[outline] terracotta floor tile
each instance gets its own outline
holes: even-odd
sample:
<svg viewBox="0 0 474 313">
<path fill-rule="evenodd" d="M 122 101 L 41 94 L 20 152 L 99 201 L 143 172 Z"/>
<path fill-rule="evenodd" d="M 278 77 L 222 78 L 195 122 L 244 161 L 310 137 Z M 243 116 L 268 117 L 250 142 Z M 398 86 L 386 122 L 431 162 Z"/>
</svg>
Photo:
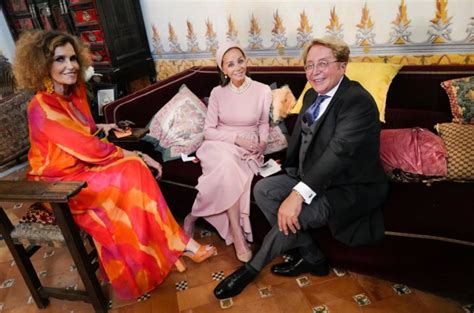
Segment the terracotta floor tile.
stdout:
<svg viewBox="0 0 474 313">
<path fill-rule="evenodd" d="M 302 290 L 306 288 L 299 288 L 295 282 L 289 282 L 272 286 L 272 293 L 278 307 L 281 312 L 311 312 L 311 305 L 305 296 Z"/>
<path fill-rule="evenodd" d="M 337 277 L 331 280 L 319 283 L 314 283 L 308 287 L 302 288 L 302 291 L 306 296 L 308 300 L 312 305 L 312 306 L 316 305 L 325 304 L 340 299 L 344 299 L 352 301 L 352 296 L 366 292 L 359 284 L 355 278 L 348 275 L 341 277 Z"/>
<path fill-rule="evenodd" d="M 157 288 L 165 288 L 171 286 L 172 286 L 173 290 L 175 287 L 175 283 L 184 280 L 188 280 L 187 275 L 190 271 L 180 272 L 179 272 L 175 269 L 173 269 L 164 280 L 160 286 Z"/>
<path fill-rule="evenodd" d="M 347 299 L 340 299 L 325 303 L 328 308 L 329 312 L 344 313 L 358 313 L 362 312 L 362 309 L 355 301 Z"/>
<path fill-rule="evenodd" d="M 219 302 L 212 303 L 192 309 L 192 313 L 206 313 L 211 312 L 234 313 L 247 313 L 251 312 L 268 313 L 277 313 L 284 312 L 279 309 L 275 299 L 271 298 L 264 299 L 260 299 L 252 302 L 240 303 L 236 303 L 235 300 L 232 307 L 222 310 Z M 185 311 L 181 311 L 181 313 L 187 312 Z"/>
<path fill-rule="evenodd" d="M 179 312 L 179 309 L 177 297 L 177 292 L 173 286 L 169 286 L 165 287 L 158 288 L 158 289 L 151 293 L 151 298 L 147 301 L 151 301 L 152 305 L 152 312 L 167 313 L 172 313 Z"/>
<path fill-rule="evenodd" d="M 269 297 L 271 298 L 266 298 L 250 303 L 249 303 L 243 307 L 244 309 L 245 310 L 241 312 L 247 313 L 249 312 L 270 313 L 276 313 L 281 312 L 279 306 L 275 297 Z"/>
<path fill-rule="evenodd" d="M 257 285 L 253 282 L 248 285 L 242 292 L 242 293 L 237 296 L 233 298 L 234 306 L 242 306 L 248 303 L 257 301 L 262 299 L 259 294 Z"/>
<path fill-rule="evenodd" d="M 365 291 L 367 295 L 373 302 L 395 296 L 398 296 L 392 287 L 395 283 L 390 282 L 381 280 L 376 278 L 364 275 L 351 273 L 351 274 Z"/>
<path fill-rule="evenodd" d="M 75 272 L 71 274 L 66 272 L 63 273 L 54 275 L 47 275 L 46 277 L 40 278 L 41 281 L 43 285 L 44 286 L 61 288 L 65 288 L 77 284 L 77 289 L 81 289 L 82 288 L 79 288 L 83 286 L 78 274 Z"/>
<path fill-rule="evenodd" d="M 4 300 L 4 310 L 8 310 L 12 309 L 16 307 L 23 306 L 27 305 L 27 302 L 30 294 L 25 284 L 22 279 L 15 278 L 14 284 L 9 288 L 4 289 L 6 296 Z"/>
<path fill-rule="evenodd" d="M 411 313 L 416 312 L 423 313 L 440 312 L 444 312 L 448 313 L 450 311 L 429 311 L 427 307 L 422 303 L 419 300 L 415 294 L 405 294 L 407 295 L 396 296 L 388 298 L 383 299 L 379 301 L 374 302 L 366 306 L 361 307 L 362 312 L 379 313 Z"/>
<path fill-rule="evenodd" d="M 130 313 L 134 312 L 147 313 L 157 312 L 156 311 L 152 311 L 152 302 L 149 298 L 148 300 L 140 302 L 137 302 L 132 305 L 122 307 L 110 310 L 109 312 L 112 313 Z"/>
<path fill-rule="evenodd" d="M 196 287 L 187 289 L 188 290 L 182 291 L 177 293 L 178 306 L 180 310 L 185 310 L 200 306 L 205 305 L 212 302 L 216 302 L 216 299 L 213 294 L 213 290 L 217 284 L 217 282 L 213 282 Z"/>
<path fill-rule="evenodd" d="M 0 263 L 9 262 L 12 260 L 13 260 L 13 258 L 6 244 L 5 245 L 5 241 L 1 240 L 0 243 Z"/>
<path fill-rule="evenodd" d="M 212 273 L 221 270 L 213 267 L 211 263 L 207 262 L 203 262 L 197 266 L 200 266 L 194 270 L 190 270 L 186 272 L 188 283 L 189 288 L 190 288 L 214 282 L 211 275 Z M 229 273 L 225 273 L 226 275 Z"/>
<path fill-rule="evenodd" d="M 218 312 L 227 313 L 232 313 L 235 308 L 233 307 L 223 310 L 221 308 L 218 300 L 214 298 L 215 300 L 211 302 L 200 305 L 192 308 L 186 309 L 182 309 L 178 312 L 183 313 L 210 313 L 210 312 L 214 313 Z"/>
<path fill-rule="evenodd" d="M 94 312 L 93 307 L 91 304 L 80 301 L 71 301 L 55 299 L 50 299 L 50 305 L 45 309 L 36 311 L 39 312 L 51 313 L 56 312 L 68 312 L 81 313 Z M 32 306 L 35 307 L 34 303 Z"/>
<path fill-rule="evenodd" d="M 27 305 L 17 306 L 9 309 L 5 309 L 0 312 L 5 313 L 28 313 L 43 312 L 47 313 L 52 312 L 54 311 L 45 311 L 48 309 L 44 309 L 40 311 L 39 310 L 34 304 L 29 304 L 31 305 Z M 57 310 L 55 311 L 58 313 L 61 311 Z"/>
</svg>

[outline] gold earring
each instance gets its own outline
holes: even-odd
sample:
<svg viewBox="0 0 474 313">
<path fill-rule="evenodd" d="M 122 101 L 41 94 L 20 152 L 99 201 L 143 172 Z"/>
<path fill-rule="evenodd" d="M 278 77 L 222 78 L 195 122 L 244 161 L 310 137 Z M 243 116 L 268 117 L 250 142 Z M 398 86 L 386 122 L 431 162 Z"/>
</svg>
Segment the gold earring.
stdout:
<svg viewBox="0 0 474 313">
<path fill-rule="evenodd" d="M 52 94 L 54 91 L 54 86 L 52 81 L 50 77 L 45 77 L 43 81 L 44 87 L 45 85 L 46 91 L 47 93 Z"/>
</svg>

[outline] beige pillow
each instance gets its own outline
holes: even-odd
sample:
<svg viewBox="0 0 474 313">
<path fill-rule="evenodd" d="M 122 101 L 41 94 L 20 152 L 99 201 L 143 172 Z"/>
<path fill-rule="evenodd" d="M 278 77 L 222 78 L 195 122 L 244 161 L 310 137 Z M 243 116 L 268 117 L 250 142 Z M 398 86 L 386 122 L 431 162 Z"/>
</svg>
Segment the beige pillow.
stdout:
<svg viewBox="0 0 474 313">
<path fill-rule="evenodd" d="M 474 180 L 474 125 L 453 123 L 442 123 L 435 126 L 446 147 L 447 151 L 447 173 L 446 177 L 451 180 L 465 181 L 468 180 Z"/>
<path fill-rule="evenodd" d="M 288 115 L 290 111 L 296 103 L 296 99 L 288 85 L 285 85 L 280 88 L 272 90 L 272 97 L 271 118 L 272 125 L 275 125 L 279 123 Z"/>
</svg>

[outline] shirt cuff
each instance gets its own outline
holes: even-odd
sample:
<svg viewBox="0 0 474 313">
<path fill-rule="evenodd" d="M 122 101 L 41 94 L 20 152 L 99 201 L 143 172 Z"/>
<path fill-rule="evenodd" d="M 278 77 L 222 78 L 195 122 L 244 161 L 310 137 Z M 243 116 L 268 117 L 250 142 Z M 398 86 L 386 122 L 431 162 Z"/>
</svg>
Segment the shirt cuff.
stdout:
<svg viewBox="0 0 474 313">
<path fill-rule="evenodd" d="M 317 194 L 308 186 L 304 183 L 303 182 L 299 182 L 298 184 L 293 187 L 293 191 L 294 190 L 300 194 L 303 198 L 305 203 L 309 205 Z"/>
</svg>

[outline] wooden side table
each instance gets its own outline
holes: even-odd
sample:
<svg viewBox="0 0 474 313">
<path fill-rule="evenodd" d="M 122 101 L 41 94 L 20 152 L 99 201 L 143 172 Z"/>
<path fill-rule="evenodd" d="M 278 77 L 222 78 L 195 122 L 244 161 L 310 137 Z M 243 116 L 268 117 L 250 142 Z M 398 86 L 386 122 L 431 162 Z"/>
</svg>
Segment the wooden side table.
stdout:
<svg viewBox="0 0 474 313">
<path fill-rule="evenodd" d="M 12 224 L 4 210 L 0 206 L 0 231 L 31 294 L 38 308 L 44 308 L 48 306 L 50 297 L 71 300 L 79 300 L 91 303 L 95 311 L 103 313 L 108 312 L 108 301 L 95 274 L 98 268 L 97 253 L 95 249 L 88 253 L 84 245 L 80 230 L 74 220 L 67 201 L 86 186 L 86 182 L 55 182 L 33 181 L 0 181 L 0 201 L 14 202 L 21 201 L 47 202 L 51 204 L 56 221 L 56 225 L 64 237 L 65 244 L 73 259 L 86 290 L 69 290 L 62 288 L 47 287 L 42 285 L 30 258 L 40 247 L 38 242 L 49 239 L 31 241 L 29 246 L 25 248 L 21 242 L 16 242 L 12 235 L 16 226 Z M 26 240 L 30 238 L 20 238 Z"/>
</svg>

